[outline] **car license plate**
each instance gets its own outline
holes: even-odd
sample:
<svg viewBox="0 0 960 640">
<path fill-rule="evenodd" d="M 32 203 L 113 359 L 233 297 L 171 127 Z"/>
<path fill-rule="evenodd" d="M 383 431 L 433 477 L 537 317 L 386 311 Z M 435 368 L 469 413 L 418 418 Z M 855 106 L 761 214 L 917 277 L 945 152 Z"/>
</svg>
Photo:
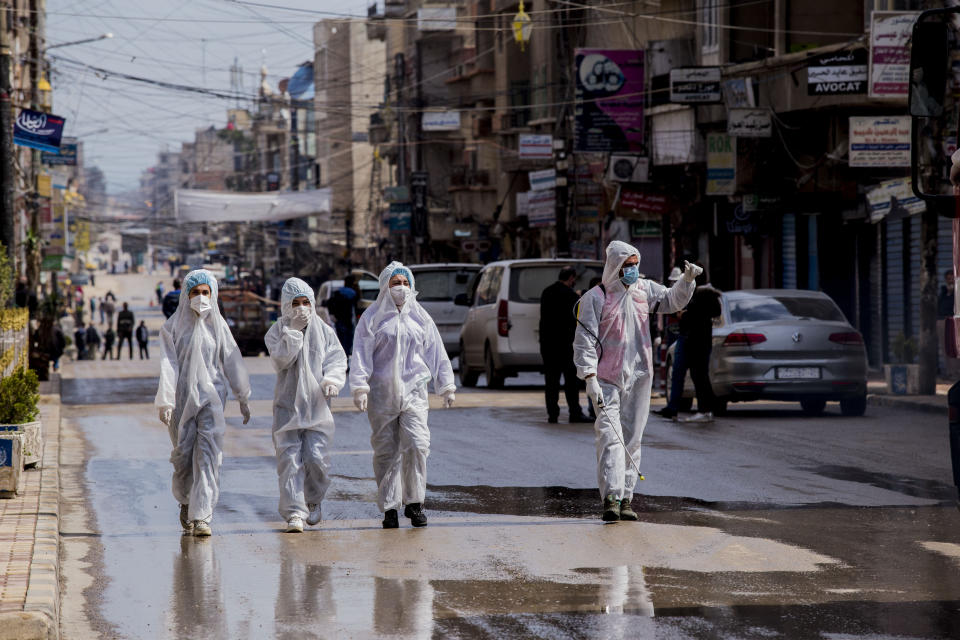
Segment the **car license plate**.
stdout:
<svg viewBox="0 0 960 640">
<path fill-rule="evenodd" d="M 819 379 L 821 375 L 820 367 L 776 367 L 776 377 L 779 379 Z"/>
</svg>

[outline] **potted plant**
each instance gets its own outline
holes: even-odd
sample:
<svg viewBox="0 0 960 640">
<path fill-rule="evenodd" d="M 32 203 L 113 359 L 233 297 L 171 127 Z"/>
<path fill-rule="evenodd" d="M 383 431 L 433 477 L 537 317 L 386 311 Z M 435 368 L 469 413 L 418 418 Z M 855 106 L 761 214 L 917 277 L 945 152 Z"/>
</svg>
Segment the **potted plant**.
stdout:
<svg viewBox="0 0 960 640">
<path fill-rule="evenodd" d="M 919 365 L 914 362 L 917 356 L 917 345 L 914 337 L 908 337 L 901 331 L 892 341 L 890 347 L 893 363 L 884 365 L 884 373 L 888 393 L 903 395 L 914 395 L 919 393 Z"/>
<path fill-rule="evenodd" d="M 0 436 L 18 435 L 22 441 L 21 467 L 36 465 L 42 460 L 43 444 L 41 423 L 37 418 L 39 414 L 39 381 L 35 372 L 21 367 L 12 374 L 0 379 Z"/>
</svg>

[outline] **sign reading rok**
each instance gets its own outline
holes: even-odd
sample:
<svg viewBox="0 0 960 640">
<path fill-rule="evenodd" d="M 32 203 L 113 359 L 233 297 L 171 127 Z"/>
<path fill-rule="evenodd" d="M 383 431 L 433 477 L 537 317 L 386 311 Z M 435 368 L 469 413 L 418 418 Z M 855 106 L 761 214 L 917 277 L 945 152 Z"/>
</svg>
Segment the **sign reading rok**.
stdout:
<svg viewBox="0 0 960 640">
<path fill-rule="evenodd" d="M 617 50 L 577 49 L 575 59 L 576 100 L 575 105 L 575 150 L 581 152 L 641 152 L 644 147 L 644 105 L 645 91 L 644 52 L 640 50 Z"/>
<path fill-rule="evenodd" d="M 911 116 L 888 116 L 886 117 L 850 117 L 849 126 L 849 167 L 903 167 L 910 166 L 911 130 Z"/>
<path fill-rule="evenodd" d="M 14 143 L 18 145 L 56 153 L 60 148 L 62 134 L 66 118 L 25 108 L 20 111 L 14 126 Z"/>
<path fill-rule="evenodd" d="M 707 133 L 707 172 L 706 195 L 733 195 L 736 191 L 736 138 L 719 132 Z"/>
</svg>

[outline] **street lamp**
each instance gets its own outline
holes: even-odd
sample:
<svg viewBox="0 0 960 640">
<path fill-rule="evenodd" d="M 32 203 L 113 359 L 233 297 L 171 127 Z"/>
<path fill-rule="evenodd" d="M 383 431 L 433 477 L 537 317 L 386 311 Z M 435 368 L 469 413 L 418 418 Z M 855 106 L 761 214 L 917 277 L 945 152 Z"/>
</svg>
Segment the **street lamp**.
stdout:
<svg viewBox="0 0 960 640">
<path fill-rule="evenodd" d="M 519 10 L 514 19 L 512 24 L 515 41 L 519 43 L 522 51 L 525 51 L 525 43 L 529 41 L 532 30 L 532 21 L 529 15 L 525 12 L 523 0 L 519 1 Z"/>
<path fill-rule="evenodd" d="M 113 34 L 109 32 L 95 37 L 74 41 L 50 45 L 45 48 L 45 51 L 56 48 L 88 43 L 113 38 Z"/>
</svg>

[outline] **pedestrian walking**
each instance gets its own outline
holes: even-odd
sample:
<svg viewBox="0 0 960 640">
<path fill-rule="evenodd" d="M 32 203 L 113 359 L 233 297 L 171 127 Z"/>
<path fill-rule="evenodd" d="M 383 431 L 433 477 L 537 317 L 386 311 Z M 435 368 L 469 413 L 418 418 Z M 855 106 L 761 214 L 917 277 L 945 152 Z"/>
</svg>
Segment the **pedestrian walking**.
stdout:
<svg viewBox="0 0 960 640">
<path fill-rule="evenodd" d="M 639 470 L 642 434 L 648 418 L 652 384 L 653 363 L 648 318 L 651 309 L 656 307 L 659 313 L 672 313 L 687 304 L 695 288 L 694 279 L 701 269 L 688 263 L 683 277 L 671 288 L 639 277 L 640 252 L 629 244 L 614 240 L 608 245 L 601 284 L 584 294 L 578 307 L 578 324 L 574 345 L 574 357 L 579 376 L 586 381 L 587 393 L 597 408 L 598 417 L 594 425 L 599 487 L 603 504 L 603 521 L 638 520 L 631 504 L 635 484 L 640 476 Z"/>
<path fill-rule="evenodd" d="M 185 280 L 177 310 L 164 324 L 160 331 L 162 354 L 160 378 L 155 403 L 161 420 L 168 428 L 173 448 L 170 460 L 173 465 L 172 492 L 180 506 L 179 519 L 185 532 L 198 536 L 211 536 L 210 524 L 219 493 L 219 475 L 222 457 L 223 436 L 226 428 L 224 413 L 228 384 L 238 400 L 245 425 L 250 419 L 248 401 L 251 391 L 248 376 L 238 347 L 218 309 L 218 283 L 210 272 L 202 269 L 189 272 Z"/>
<path fill-rule="evenodd" d="M 113 347 L 116 340 L 116 334 L 113 329 L 112 325 L 108 325 L 107 330 L 104 335 L 104 350 L 102 360 L 110 359 L 114 359 Z"/>
<path fill-rule="evenodd" d="M 133 312 L 129 310 L 128 303 L 124 302 L 122 305 L 122 309 L 117 316 L 117 332 L 119 340 L 117 347 L 117 359 L 120 360 L 123 344 L 126 339 L 129 349 L 129 359 L 133 359 L 133 349 L 132 344 L 135 325 L 135 318 Z"/>
<path fill-rule="evenodd" d="M 74 333 L 74 342 L 77 352 L 76 360 L 88 360 L 88 354 L 86 340 L 86 332 L 83 322 L 79 322 Z"/>
<path fill-rule="evenodd" d="M 59 361 L 65 351 L 66 345 L 66 340 L 61 327 L 58 321 L 48 322 L 45 334 L 45 350 L 48 355 L 49 361 L 53 363 L 53 367 L 54 371 L 59 371 Z"/>
<path fill-rule="evenodd" d="M 422 509 L 426 491 L 426 460 L 429 453 L 430 434 L 428 426 L 428 382 L 433 379 L 435 392 L 443 397 L 444 407 L 453 407 L 455 387 L 451 365 L 438 330 L 433 320 L 416 300 L 415 282 L 412 273 L 399 262 L 392 262 L 380 273 L 379 280 L 380 289 L 377 299 L 362 315 L 357 326 L 354 342 L 355 350 L 350 372 L 350 384 L 355 404 L 360 411 L 367 411 L 372 430 L 373 465 L 378 488 L 378 507 L 384 514 L 383 529 L 399 527 L 398 511 L 401 507 L 413 526 L 427 526 L 427 518 Z"/>
<path fill-rule="evenodd" d="M 281 318 L 267 330 L 264 340 L 277 375 L 274 398 L 272 435 L 276 453 L 280 496 L 279 513 L 287 524 L 286 532 L 303 532 L 304 522 L 312 526 L 320 523 L 322 501 L 330 484 L 330 457 L 335 427 L 329 404 L 346 383 L 347 358 L 334 331 L 316 315 L 314 291 L 305 281 L 290 277 L 281 288 Z"/>
<path fill-rule="evenodd" d="M 324 303 L 334 320 L 334 327 L 338 338 L 347 356 L 352 355 L 354 336 L 354 326 L 359 295 L 356 290 L 356 278 L 350 274 L 345 280 L 343 286 L 335 291 Z"/>
<path fill-rule="evenodd" d="M 86 342 L 89 358 L 92 360 L 96 360 L 99 353 L 101 342 L 101 338 L 93 322 L 91 321 L 86 330 Z"/>
<path fill-rule="evenodd" d="M 712 348 L 712 335 L 713 319 L 721 315 L 720 292 L 708 284 L 701 283 L 705 276 L 701 274 L 697 279 L 699 284 L 686 308 L 678 314 L 678 333 L 675 343 L 673 364 L 671 372 L 669 404 L 657 413 L 663 417 L 671 419 L 677 418 L 688 369 L 695 387 L 697 400 L 697 412 L 683 421 L 701 423 L 712 422 L 715 398 L 709 378 L 709 365 Z"/>
<path fill-rule="evenodd" d="M 167 292 L 162 301 L 162 312 L 166 318 L 170 318 L 176 311 L 178 307 L 181 295 L 181 287 L 179 279 L 173 279 L 173 288 L 171 291 Z"/>
<path fill-rule="evenodd" d="M 164 289 L 162 281 L 158 281 L 155 289 L 157 300 L 158 305 L 162 306 L 164 294 Z"/>
<path fill-rule="evenodd" d="M 149 359 L 148 343 L 149 341 L 149 332 L 143 320 L 137 328 L 135 333 L 139 349 L 139 356 L 142 361 L 144 358 Z"/>
<path fill-rule="evenodd" d="M 101 305 L 101 308 L 104 313 L 106 317 L 106 323 L 111 326 L 113 326 L 113 318 L 115 311 L 115 301 L 109 297 L 105 297 Z"/>
<path fill-rule="evenodd" d="M 549 423 L 557 423 L 560 410 L 558 402 L 561 376 L 564 382 L 564 391 L 570 423 L 593 422 L 583 412 L 579 400 L 579 381 L 573 359 L 573 343 L 576 327 L 576 320 L 573 311 L 579 297 L 573 288 L 577 278 L 576 268 L 567 265 L 560 270 L 557 281 L 545 288 L 541 295 L 540 304 L 539 341 L 544 368 L 546 409 Z"/>
<path fill-rule="evenodd" d="M 89 302 L 90 312 L 90 324 L 93 324 L 96 311 L 96 301 L 95 297 L 91 295 Z"/>
<path fill-rule="evenodd" d="M 99 297 L 99 302 L 98 306 L 99 310 L 100 323 L 102 326 L 105 322 L 105 312 L 104 299 Z"/>
</svg>

